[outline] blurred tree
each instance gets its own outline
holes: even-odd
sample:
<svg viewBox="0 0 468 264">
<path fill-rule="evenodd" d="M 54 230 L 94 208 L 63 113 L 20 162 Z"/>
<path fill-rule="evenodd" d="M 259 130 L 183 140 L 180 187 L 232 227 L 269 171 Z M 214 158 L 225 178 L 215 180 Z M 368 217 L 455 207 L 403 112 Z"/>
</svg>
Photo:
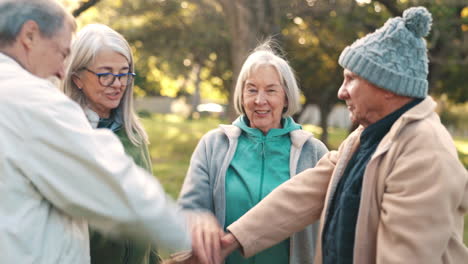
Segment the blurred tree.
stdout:
<svg viewBox="0 0 468 264">
<path fill-rule="evenodd" d="M 453 102 L 463 103 L 468 101 L 468 93 L 466 87 L 466 68 L 468 64 L 468 3 L 465 1 L 424 1 L 424 5 L 433 15 L 433 24 L 431 32 L 427 39 L 428 45 L 430 62 L 429 67 L 429 81 L 430 93 L 436 95 L 447 95 Z M 403 10 L 411 6 L 419 5 L 421 1 L 415 0 L 398 1 L 384 0 L 377 0 L 394 16 L 401 16 Z"/>
<path fill-rule="evenodd" d="M 343 69 L 338 64 L 338 58 L 342 50 L 356 39 L 375 29 L 383 20 L 380 14 L 370 10 L 370 6 L 358 5 L 353 1 L 312 1 L 295 0 L 289 2 L 289 6 L 282 6 L 281 9 L 287 11 L 282 17 L 282 31 L 285 41 L 285 47 L 292 65 L 296 71 L 305 99 L 304 110 L 310 103 L 318 106 L 320 110 L 320 125 L 322 129 L 321 139 L 326 145 L 328 142 L 328 117 L 334 105 L 338 102 L 337 93 L 342 81 Z"/>
<path fill-rule="evenodd" d="M 278 4 L 279 0 L 217 0 L 222 6 L 231 37 L 230 50 L 232 65 L 232 70 L 234 78 L 232 83 L 235 84 L 235 81 L 239 73 L 243 63 L 248 55 L 259 43 L 271 36 L 278 36 L 280 32 L 279 25 L 279 13 Z M 234 119 L 236 114 L 232 102 L 232 98 L 234 91 L 234 86 L 230 85 L 228 115 L 230 119 Z"/>
<path fill-rule="evenodd" d="M 279 8 L 283 11 L 280 24 L 285 41 L 285 47 L 293 66 L 297 73 L 305 99 L 305 104 L 317 104 L 321 113 L 321 126 L 323 130 L 321 141 L 328 142 L 327 120 L 332 107 L 338 102 L 337 93 L 342 81 L 342 69 L 337 63 L 341 51 L 355 40 L 371 32 L 382 25 L 391 16 L 401 16 L 402 11 L 408 7 L 417 5 L 419 1 L 400 0 L 360 1 L 334 0 L 327 1 L 307 0 L 296 0 L 285 3 Z M 466 43 L 468 38 L 468 6 L 456 1 L 450 4 L 439 1 L 424 3 L 433 15 L 435 21 L 431 35 L 427 38 L 429 51 L 430 65 L 429 85 L 431 94 L 438 95 L 446 94 L 451 99 L 458 102 L 466 102 L 468 96 L 464 80 L 466 73 L 465 66 L 468 62 L 468 47 Z"/>
<path fill-rule="evenodd" d="M 99 2 L 101 0 L 89 0 L 87 1 L 81 1 L 79 6 L 74 10 L 72 11 L 72 15 L 75 17 L 77 17 L 82 13 Z"/>
<path fill-rule="evenodd" d="M 194 106 L 205 95 L 229 98 L 228 103 L 232 102 L 233 85 L 241 66 L 249 52 L 261 41 L 272 35 L 282 45 L 291 64 L 296 71 L 306 104 L 317 104 L 321 111 L 322 141 L 327 142 L 328 115 L 337 101 L 337 93 L 342 81 L 342 69 L 337 63 L 338 57 L 344 47 L 380 26 L 391 16 L 399 16 L 406 7 L 418 5 L 422 2 L 432 12 L 434 19 L 433 30 L 427 39 L 430 58 L 430 93 L 437 95 L 445 94 L 453 101 L 466 102 L 468 97 L 464 78 L 468 61 L 468 6 L 460 1 L 384 0 L 322 0 L 292 0 L 288 1 L 272 0 L 136 0 L 132 1 L 88 0 L 96 3 L 78 18 L 80 23 L 101 22 L 109 25 L 120 32 L 129 40 L 135 53 L 138 77 L 135 82 L 143 94 L 160 95 L 192 94 Z M 233 107 L 230 103 L 229 116 L 234 117 Z"/>
<path fill-rule="evenodd" d="M 165 95 L 169 96 L 184 95 L 192 94 L 192 104 L 197 105 L 200 101 L 200 93 L 219 100 L 227 97 L 228 92 L 223 87 L 229 87 L 232 81 L 232 74 L 230 65 L 229 44 L 229 34 L 224 26 L 221 8 L 215 0 L 195 0 L 191 1 L 175 0 L 150 0 L 120 1 L 102 0 L 89 11 L 89 16 L 80 17 L 81 24 L 94 23 L 103 23 L 108 25 L 123 34 L 130 43 L 134 51 L 137 76 L 135 80 L 136 86 L 141 88 L 138 92 L 143 95 Z"/>
</svg>

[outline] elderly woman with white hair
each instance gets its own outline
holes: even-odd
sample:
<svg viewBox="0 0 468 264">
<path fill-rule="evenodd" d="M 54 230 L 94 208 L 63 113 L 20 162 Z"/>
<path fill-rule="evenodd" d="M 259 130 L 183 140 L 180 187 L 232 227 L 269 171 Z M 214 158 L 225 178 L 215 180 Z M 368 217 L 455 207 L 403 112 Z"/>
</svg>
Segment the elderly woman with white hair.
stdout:
<svg viewBox="0 0 468 264">
<path fill-rule="evenodd" d="M 129 44 L 119 33 L 104 25 L 98 24 L 92 24 L 84 27 L 78 34 L 73 44 L 66 74 L 63 84 L 63 90 L 70 98 L 79 103 L 93 128 L 106 128 L 111 130 L 119 137 L 127 154 L 133 158 L 136 164 L 151 173 L 152 169 L 148 149 L 148 137 L 133 109 L 133 91 L 134 65 L 133 56 Z M 109 263 L 142 264 L 159 262 L 159 258 L 149 245 L 141 245 L 122 238 L 110 238 L 105 234 L 101 234 L 91 229 L 90 236 L 90 246 L 91 262 L 101 264 Z"/>
<path fill-rule="evenodd" d="M 236 84 L 234 96 L 234 105 L 240 116 L 230 125 L 222 125 L 203 136 L 193 154 L 178 203 L 186 209 L 206 210 L 215 214 L 221 226 L 227 227 L 254 206 L 279 185 L 305 169 L 313 167 L 316 163 L 328 150 L 322 142 L 314 138 L 312 134 L 301 129 L 291 116 L 299 110 L 299 90 L 293 71 L 287 62 L 273 51 L 268 41 L 258 47 L 247 59 L 243 65 Z M 318 224 L 316 223 L 297 233 L 288 239 L 248 259 L 244 259 L 239 252 L 235 252 L 226 259 L 226 264 L 240 264 L 247 263 L 266 264 L 285 263 L 302 264 L 313 263 Z"/>
</svg>

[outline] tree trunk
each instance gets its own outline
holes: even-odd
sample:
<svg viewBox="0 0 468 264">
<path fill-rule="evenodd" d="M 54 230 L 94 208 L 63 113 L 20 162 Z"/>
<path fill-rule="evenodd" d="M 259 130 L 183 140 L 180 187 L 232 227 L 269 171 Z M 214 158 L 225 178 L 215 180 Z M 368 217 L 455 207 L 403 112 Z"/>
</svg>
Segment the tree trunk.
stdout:
<svg viewBox="0 0 468 264">
<path fill-rule="evenodd" d="M 200 77 L 201 68 L 200 64 L 196 63 L 198 64 L 194 64 L 192 71 L 193 76 L 194 80 L 194 85 L 195 89 L 194 93 L 192 97 L 191 104 L 192 106 L 191 113 L 190 117 L 193 118 L 195 112 L 198 112 L 197 107 L 200 103 L 200 91 L 201 75 Z"/>
<path fill-rule="evenodd" d="M 231 37 L 231 49 L 233 80 L 232 84 L 229 90 L 229 101 L 227 113 L 227 119 L 234 120 L 236 116 L 233 103 L 233 97 L 236 81 L 242 65 L 249 53 L 259 42 L 269 36 L 279 32 L 279 28 L 277 18 L 277 8 L 274 0 L 218 0 L 222 7 L 227 20 L 228 25 Z"/>
<path fill-rule="evenodd" d="M 328 129 L 328 117 L 331 111 L 331 109 L 330 105 L 327 104 L 325 105 L 320 104 L 319 106 L 320 112 L 320 126 L 322 129 L 322 133 L 320 139 L 327 147 L 329 147 L 328 136 L 329 136 Z"/>
<path fill-rule="evenodd" d="M 100 0 L 89 0 L 87 1 L 82 1 L 79 7 L 72 12 L 72 15 L 75 17 L 77 17 L 82 13 L 91 7 L 97 4 Z"/>
</svg>

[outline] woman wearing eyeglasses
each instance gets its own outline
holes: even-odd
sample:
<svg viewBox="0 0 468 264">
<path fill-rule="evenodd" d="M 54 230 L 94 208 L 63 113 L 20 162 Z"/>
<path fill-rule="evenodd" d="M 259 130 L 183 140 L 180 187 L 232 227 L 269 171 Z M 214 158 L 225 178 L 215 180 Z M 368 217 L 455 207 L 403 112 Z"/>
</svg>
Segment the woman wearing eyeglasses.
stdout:
<svg viewBox="0 0 468 264">
<path fill-rule="evenodd" d="M 63 89 L 66 95 L 81 105 L 91 125 L 95 128 L 104 128 L 111 129 L 120 139 L 127 154 L 133 158 L 136 164 L 152 173 L 151 164 L 148 149 L 148 137 L 133 109 L 133 86 L 134 68 L 132 52 L 127 41 L 118 33 L 105 25 L 97 24 L 91 24 L 83 28 L 77 35 L 72 47 L 69 63 L 63 83 Z M 120 238 L 111 238 L 90 229 L 90 245 L 91 263 L 102 264 L 110 263 L 141 264 L 160 262 L 156 252 L 148 245 L 142 245 Z"/>
</svg>

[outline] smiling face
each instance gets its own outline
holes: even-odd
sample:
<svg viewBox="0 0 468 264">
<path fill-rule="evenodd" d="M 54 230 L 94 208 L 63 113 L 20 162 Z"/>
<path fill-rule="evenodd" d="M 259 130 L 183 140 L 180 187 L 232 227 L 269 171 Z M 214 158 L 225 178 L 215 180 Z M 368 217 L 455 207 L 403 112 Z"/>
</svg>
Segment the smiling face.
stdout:
<svg viewBox="0 0 468 264">
<path fill-rule="evenodd" d="M 349 111 L 350 111 L 350 118 L 353 123 L 358 123 L 366 127 L 378 121 L 387 115 L 386 102 L 385 96 L 389 93 L 388 92 L 370 83 L 364 79 L 350 71 L 346 69 L 344 71 L 344 80 L 338 92 L 338 98 L 345 101 Z"/>
<path fill-rule="evenodd" d="M 250 122 L 250 127 L 260 129 L 265 135 L 271 128 L 280 128 L 283 110 L 287 105 L 286 95 L 280 79 L 279 75 L 274 67 L 269 65 L 261 66 L 253 71 L 249 78 L 246 79 L 243 89 L 242 100 L 242 105 L 247 116 Z"/>
<path fill-rule="evenodd" d="M 77 76 L 74 76 L 73 81 L 80 90 L 81 88 L 87 99 L 88 106 L 102 118 L 107 118 L 110 116 L 111 110 L 118 107 L 127 87 L 127 84 L 120 81 L 119 78 L 115 78 L 115 81 L 109 86 L 104 86 L 100 84 L 98 77 L 93 73 L 83 69 Z M 114 73 L 112 74 L 128 73 L 130 69 L 129 64 L 125 56 L 114 51 L 104 49 L 97 54 L 93 63 L 86 68 L 96 73 Z"/>
</svg>

